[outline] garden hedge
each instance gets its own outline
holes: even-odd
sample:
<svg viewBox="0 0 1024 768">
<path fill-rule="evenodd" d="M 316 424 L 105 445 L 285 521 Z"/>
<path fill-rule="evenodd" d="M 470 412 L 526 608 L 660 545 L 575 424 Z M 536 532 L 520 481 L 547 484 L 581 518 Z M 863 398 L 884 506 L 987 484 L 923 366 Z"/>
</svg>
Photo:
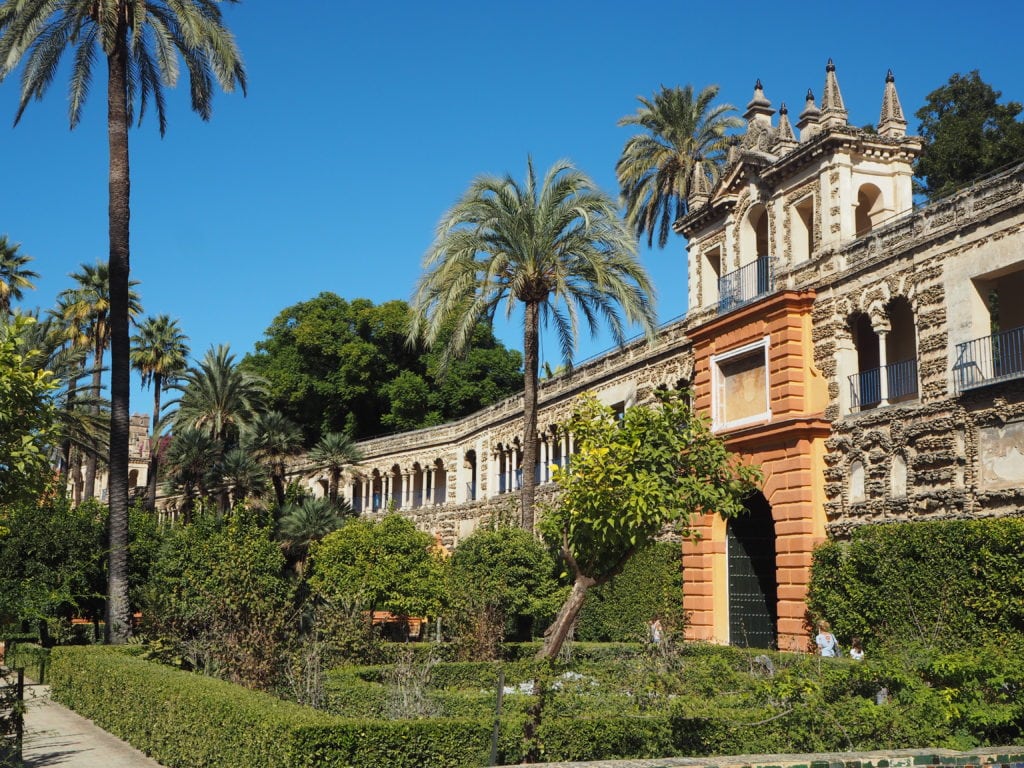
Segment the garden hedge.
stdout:
<svg viewBox="0 0 1024 768">
<path fill-rule="evenodd" d="M 981 632 L 987 638 L 1010 638 L 1024 635 L 1024 518 L 904 523 L 861 527 L 854 531 L 849 543 L 830 542 L 816 549 L 808 602 L 813 615 L 828 618 L 843 645 L 854 636 L 862 637 L 869 651 L 887 642 L 919 642 L 948 649 L 976 646 Z"/>
</svg>

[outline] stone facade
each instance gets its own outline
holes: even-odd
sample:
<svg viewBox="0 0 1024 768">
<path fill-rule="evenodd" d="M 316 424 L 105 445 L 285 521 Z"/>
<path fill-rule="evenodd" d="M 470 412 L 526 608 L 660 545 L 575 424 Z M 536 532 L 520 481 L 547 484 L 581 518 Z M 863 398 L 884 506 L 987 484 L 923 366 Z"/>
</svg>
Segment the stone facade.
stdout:
<svg viewBox="0 0 1024 768">
<path fill-rule="evenodd" d="M 760 81 L 747 111 L 748 130 L 732 149 L 721 178 L 696 180 L 689 213 L 674 226 L 687 239 L 690 307 L 687 316 L 662 328 L 653 344 L 639 339 L 540 386 L 541 503 L 553 493 L 548 466 L 572 460 L 573 440 L 562 428 L 578 394 L 594 390 L 603 402 L 621 409 L 648 402 L 657 387 L 692 386 L 695 406 L 743 459 L 761 466 L 765 479 L 746 522 L 708 514 L 695 522 L 701 538 L 683 545 L 690 638 L 739 643 L 759 623 L 770 623 L 770 644 L 795 650 L 809 647 L 805 600 L 813 548 L 827 537 L 846 537 L 855 526 L 894 521 L 1020 514 L 1024 504 L 1024 300 L 1024 163 L 919 209 L 912 198 L 912 162 L 922 148 L 920 139 L 907 135 L 892 73 L 886 77 L 877 135 L 848 125 L 834 65 L 828 64 L 821 111 L 810 92 L 795 132 L 783 107 L 777 125 Z M 363 515 L 395 509 L 452 546 L 493 517 L 513 515 L 521 459 L 522 397 L 512 398 L 452 424 L 363 442 L 364 460 L 351 477 L 345 495 Z M 300 464 L 294 470 L 319 490 L 325 480 Z M 748 615 L 736 607 L 752 600 Z"/>
</svg>

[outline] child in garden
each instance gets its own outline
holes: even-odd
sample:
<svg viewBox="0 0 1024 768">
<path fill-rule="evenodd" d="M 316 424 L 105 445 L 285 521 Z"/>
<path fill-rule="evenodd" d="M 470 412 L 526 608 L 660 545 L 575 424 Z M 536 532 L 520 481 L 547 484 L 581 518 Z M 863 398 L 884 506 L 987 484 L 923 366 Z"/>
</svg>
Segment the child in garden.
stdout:
<svg viewBox="0 0 1024 768">
<path fill-rule="evenodd" d="M 850 653 L 850 657 L 855 660 L 862 660 L 864 657 L 864 652 L 862 646 L 860 637 L 853 637 L 851 641 Z"/>
</svg>

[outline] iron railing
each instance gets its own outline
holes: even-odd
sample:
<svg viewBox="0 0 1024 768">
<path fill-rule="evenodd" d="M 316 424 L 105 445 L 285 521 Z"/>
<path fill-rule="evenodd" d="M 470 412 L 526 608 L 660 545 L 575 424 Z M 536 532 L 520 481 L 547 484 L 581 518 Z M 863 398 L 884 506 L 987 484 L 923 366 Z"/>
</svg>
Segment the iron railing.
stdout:
<svg viewBox="0 0 1024 768">
<path fill-rule="evenodd" d="M 953 367 L 954 381 L 957 391 L 961 392 L 1001 381 L 1024 377 L 1024 326 L 977 339 L 957 345 L 957 358 Z"/>
<path fill-rule="evenodd" d="M 719 278 L 719 312 L 724 313 L 750 303 L 772 291 L 774 284 L 774 260 L 768 256 L 761 256 L 757 260 Z"/>
<path fill-rule="evenodd" d="M 848 376 L 851 395 L 851 408 L 856 411 L 873 407 L 884 401 L 888 403 L 900 402 L 915 398 L 918 393 L 917 359 L 912 359 L 893 363 Z"/>
</svg>

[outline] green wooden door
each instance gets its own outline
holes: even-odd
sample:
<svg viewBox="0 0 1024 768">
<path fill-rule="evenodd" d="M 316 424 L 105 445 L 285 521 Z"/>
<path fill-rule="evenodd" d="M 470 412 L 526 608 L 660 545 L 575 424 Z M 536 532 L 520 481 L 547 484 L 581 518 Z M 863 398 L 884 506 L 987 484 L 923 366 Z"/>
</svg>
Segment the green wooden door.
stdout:
<svg viewBox="0 0 1024 768">
<path fill-rule="evenodd" d="M 777 648 L 777 586 L 775 554 L 775 535 L 770 506 L 762 494 L 758 494 L 746 503 L 748 512 L 729 522 L 727 529 L 727 547 L 730 643 L 734 645 L 759 648 Z"/>
</svg>

